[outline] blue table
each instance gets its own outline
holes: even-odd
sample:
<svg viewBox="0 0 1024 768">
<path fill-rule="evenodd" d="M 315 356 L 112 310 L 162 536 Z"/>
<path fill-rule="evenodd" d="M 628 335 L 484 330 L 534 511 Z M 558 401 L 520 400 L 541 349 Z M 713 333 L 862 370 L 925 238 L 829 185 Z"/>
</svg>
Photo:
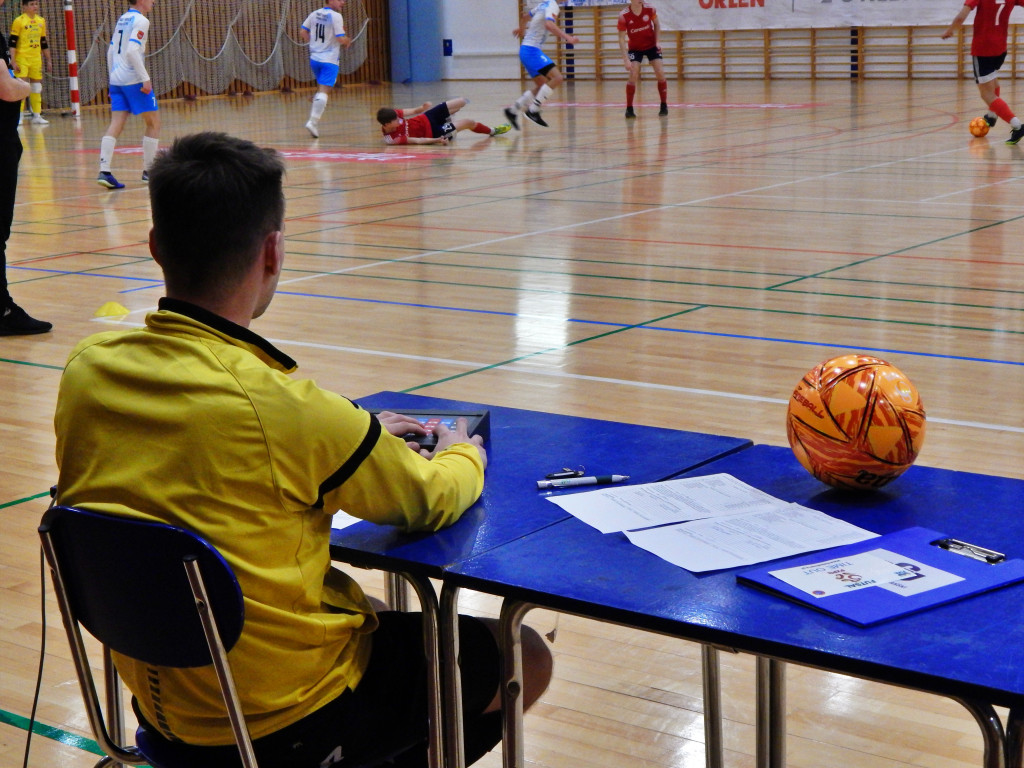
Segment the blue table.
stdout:
<svg viewBox="0 0 1024 768">
<path fill-rule="evenodd" d="M 457 659 L 457 585 L 446 585 L 439 604 L 428 579 L 443 577 L 447 568 L 569 519 L 569 515 L 547 499 L 552 493 L 537 490 L 535 481 L 562 467 L 585 467 L 587 474 L 626 474 L 634 484 L 662 480 L 751 446 L 750 440 L 435 398 L 394 392 L 381 392 L 357 401 L 370 410 L 434 409 L 444 411 L 476 411 L 484 408 L 490 412 L 489 462 L 483 495 L 453 526 L 433 534 L 406 534 L 397 529 L 363 522 L 331 534 L 331 558 L 354 565 L 400 574 L 414 586 L 424 611 L 427 655 L 432 658 Z M 455 768 L 462 762 L 459 678 L 455 664 L 444 663 L 445 686 L 432 679 L 429 690 L 432 712 L 445 712 L 448 762 Z M 441 716 L 432 716 L 432 746 L 440 736 Z M 435 752 L 431 757 L 435 767 L 444 759 Z M 581 488 L 553 493 L 573 493 L 588 490 Z M 717 709 L 707 722 L 717 723 Z M 438 702 L 443 688 L 446 707 Z"/>
<path fill-rule="evenodd" d="M 602 534 L 573 518 L 446 569 L 446 582 L 506 597 L 508 620 L 514 624 L 529 606 L 537 605 L 757 654 L 761 659 L 793 662 L 951 697 L 966 706 L 982 727 L 986 745 L 985 766 L 1020 765 L 1024 698 L 1024 586 L 1013 586 L 866 629 L 736 583 L 736 569 L 694 575 L 630 544 L 623 534 Z M 797 502 L 882 534 L 919 524 L 1018 557 L 1024 556 L 1024 481 L 924 467 L 912 467 L 905 475 L 879 491 L 863 494 L 834 491 L 815 480 L 800 466 L 789 449 L 757 445 L 684 474 L 688 476 L 726 472 L 781 499 Z M 759 715 L 759 765 L 781 765 L 784 758 L 781 667 L 767 663 L 758 667 L 764 706 Z M 992 705 L 1011 707 L 1006 737 Z M 514 644 L 514 626 L 506 641 Z"/>
</svg>

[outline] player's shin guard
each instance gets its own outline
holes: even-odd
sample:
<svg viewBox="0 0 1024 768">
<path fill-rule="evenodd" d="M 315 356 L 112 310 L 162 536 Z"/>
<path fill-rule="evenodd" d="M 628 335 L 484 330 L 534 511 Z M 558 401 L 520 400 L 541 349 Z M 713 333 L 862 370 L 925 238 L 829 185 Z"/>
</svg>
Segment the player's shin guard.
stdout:
<svg viewBox="0 0 1024 768">
<path fill-rule="evenodd" d="M 317 93 L 313 100 L 310 116 L 312 121 L 319 121 L 325 110 L 329 99 L 328 95 L 324 93 Z"/>
<path fill-rule="evenodd" d="M 158 151 L 159 142 L 158 138 L 144 136 L 142 140 L 143 160 L 143 167 L 145 171 L 149 170 Z"/>
<path fill-rule="evenodd" d="M 1000 118 L 1006 122 L 1011 123 L 1015 116 L 1013 112 L 1005 101 L 998 97 L 989 104 L 990 109 Z"/>
<path fill-rule="evenodd" d="M 533 104 L 530 108 L 531 111 L 538 112 L 543 104 L 550 96 L 553 93 L 553 89 L 546 83 L 541 86 L 534 100 Z"/>
<path fill-rule="evenodd" d="M 31 83 L 31 92 L 29 96 L 29 104 L 32 112 L 37 115 L 41 114 L 41 103 L 42 83 Z"/>
<path fill-rule="evenodd" d="M 104 136 L 101 140 L 100 157 L 99 172 L 110 172 L 112 160 L 116 144 L 116 138 L 111 136 Z"/>
</svg>

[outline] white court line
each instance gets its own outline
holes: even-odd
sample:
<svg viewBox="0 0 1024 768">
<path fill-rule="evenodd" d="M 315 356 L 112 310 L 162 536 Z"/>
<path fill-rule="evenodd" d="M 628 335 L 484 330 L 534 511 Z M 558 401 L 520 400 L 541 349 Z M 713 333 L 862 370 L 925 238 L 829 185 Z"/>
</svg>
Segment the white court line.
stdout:
<svg viewBox="0 0 1024 768">
<path fill-rule="evenodd" d="M 463 360 L 372 350 L 329 344 L 278 339 L 267 339 L 273 344 L 282 348 L 289 346 L 312 348 L 345 353 L 464 367 L 468 369 L 489 369 L 601 383 L 645 389 L 667 391 L 683 394 L 724 398 L 744 401 L 785 405 L 789 399 L 772 398 L 731 392 L 693 388 L 639 381 L 570 373 L 563 371 L 545 370 L 533 365 L 514 363 L 502 366 L 487 362 Z M 970 421 L 947 419 L 929 416 L 927 422 L 992 431 L 1002 431 L 1024 434 L 1024 427 L 1019 427 Z M 142 323 L 123 323 L 110 318 L 93 318 L 98 322 L 142 328 Z"/>
<path fill-rule="evenodd" d="M 872 169 L 881 168 L 962 151 L 958 149 L 939 151 L 915 157 L 877 163 L 844 170 L 756 187 L 746 190 L 740 190 L 616 215 L 572 223 L 555 227 L 524 232 L 441 250 L 433 250 L 388 260 L 367 263 L 337 270 L 304 276 L 282 281 L 279 285 L 289 285 L 308 280 L 333 275 L 338 275 L 415 259 L 464 250 L 473 250 L 483 247 L 522 238 L 543 235 L 579 227 L 610 222 L 671 209 L 701 204 L 717 200 L 762 192 L 791 185 L 817 181 Z"/>
</svg>

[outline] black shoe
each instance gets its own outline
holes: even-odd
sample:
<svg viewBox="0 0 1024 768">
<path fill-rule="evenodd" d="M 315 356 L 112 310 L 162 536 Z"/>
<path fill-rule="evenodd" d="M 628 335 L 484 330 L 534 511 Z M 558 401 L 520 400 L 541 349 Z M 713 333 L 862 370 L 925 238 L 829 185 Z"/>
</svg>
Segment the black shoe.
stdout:
<svg viewBox="0 0 1024 768">
<path fill-rule="evenodd" d="M 1024 136 L 1024 123 L 1022 126 L 1018 128 L 1012 129 L 1009 139 L 1005 143 L 1009 145 L 1016 145 Z"/>
<path fill-rule="evenodd" d="M 44 333 L 52 329 L 51 323 L 34 319 L 11 300 L 4 308 L 0 320 L 0 336 L 17 335 L 28 335 Z"/>
<path fill-rule="evenodd" d="M 666 102 L 662 102 L 658 114 L 660 116 L 668 116 L 668 107 Z"/>
<path fill-rule="evenodd" d="M 529 110 L 525 112 L 526 117 L 535 123 L 543 127 L 549 127 L 542 117 L 540 113 Z"/>
<path fill-rule="evenodd" d="M 625 118 L 635 118 L 636 116 L 633 106 L 627 106 L 625 113 Z"/>
<path fill-rule="evenodd" d="M 989 127 L 994 127 L 996 123 L 998 118 L 994 115 L 985 114 L 984 118 Z"/>
<path fill-rule="evenodd" d="M 519 130 L 519 126 L 516 112 L 510 108 L 504 108 L 504 114 L 509 123 L 514 129 Z"/>
</svg>

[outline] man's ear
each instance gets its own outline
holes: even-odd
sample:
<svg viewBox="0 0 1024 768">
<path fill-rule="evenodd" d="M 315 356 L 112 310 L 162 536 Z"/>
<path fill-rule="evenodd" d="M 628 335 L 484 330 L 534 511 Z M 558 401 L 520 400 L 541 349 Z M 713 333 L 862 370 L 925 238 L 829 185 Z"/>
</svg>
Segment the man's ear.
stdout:
<svg viewBox="0 0 1024 768">
<path fill-rule="evenodd" d="M 283 231 L 273 231 L 266 236 L 263 247 L 264 270 L 267 275 L 278 275 L 281 271 L 283 267 L 284 252 L 283 235 Z"/>
<path fill-rule="evenodd" d="M 163 266 L 161 256 L 159 255 L 155 240 L 154 228 L 151 228 L 149 232 L 149 250 L 151 255 L 158 265 Z"/>
</svg>

